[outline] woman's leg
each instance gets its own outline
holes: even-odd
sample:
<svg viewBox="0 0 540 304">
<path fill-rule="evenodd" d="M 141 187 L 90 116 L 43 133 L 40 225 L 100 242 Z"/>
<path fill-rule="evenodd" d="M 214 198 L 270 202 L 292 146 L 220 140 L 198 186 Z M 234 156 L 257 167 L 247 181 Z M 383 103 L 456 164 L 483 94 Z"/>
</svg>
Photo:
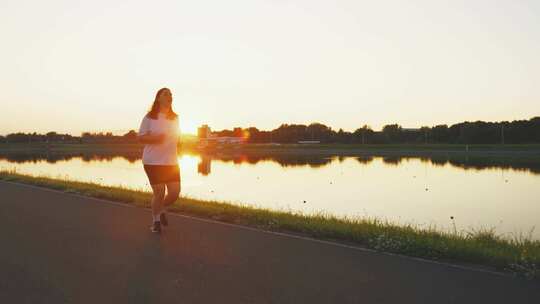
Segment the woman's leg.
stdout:
<svg viewBox="0 0 540 304">
<path fill-rule="evenodd" d="M 171 182 L 173 183 L 168 183 L 166 184 L 167 190 L 167 194 L 163 200 L 163 207 L 164 209 L 168 206 L 172 204 L 178 199 L 180 192 L 180 182 Z"/>
<path fill-rule="evenodd" d="M 153 220 L 159 219 L 159 215 L 162 210 L 165 191 L 165 184 L 154 184 L 156 185 L 151 185 L 153 192 L 153 197 L 151 203 L 152 210 Z"/>
</svg>

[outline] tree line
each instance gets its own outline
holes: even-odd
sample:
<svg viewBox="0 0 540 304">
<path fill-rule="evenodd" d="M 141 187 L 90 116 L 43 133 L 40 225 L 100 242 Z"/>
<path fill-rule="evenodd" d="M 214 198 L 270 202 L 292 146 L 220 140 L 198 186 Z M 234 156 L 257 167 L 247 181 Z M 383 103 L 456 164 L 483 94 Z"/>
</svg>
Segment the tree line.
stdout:
<svg viewBox="0 0 540 304">
<path fill-rule="evenodd" d="M 216 136 L 243 137 L 250 143 L 296 143 L 300 141 L 318 141 L 322 143 L 389 144 L 401 144 L 406 143 L 417 144 L 421 143 L 442 144 L 515 144 L 540 143 L 540 117 L 535 117 L 528 120 L 521 120 L 497 122 L 486 122 L 482 121 L 457 123 L 449 126 L 445 124 L 415 129 L 404 128 L 398 124 L 389 124 L 384 126 L 381 131 L 375 131 L 369 126 L 365 125 L 351 132 L 340 129 L 336 131 L 330 127 L 320 123 L 312 123 L 308 125 L 298 124 L 283 124 L 277 128 L 269 131 L 261 130 L 254 127 L 228 129 L 212 132 Z M 9 143 L 52 142 L 81 143 L 132 143 L 137 141 L 137 133 L 133 129 L 123 135 L 114 135 L 110 132 L 91 133 L 86 131 L 79 136 L 49 132 L 45 134 L 29 133 L 12 133 L 5 136 L 0 136 L 0 142 Z"/>
<path fill-rule="evenodd" d="M 497 122 L 486 122 L 482 121 L 457 123 L 450 126 L 444 124 L 431 127 L 426 126 L 415 129 L 404 128 L 398 124 L 389 124 L 384 126 L 381 131 L 374 131 L 370 126 L 365 125 L 351 132 L 340 129 L 336 131 L 330 127 L 320 123 L 313 123 L 308 125 L 298 124 L 283 124 L 279 127 L 270 131 L 262 131 L 252 127 L 246 129 L 238 128 L 231 130 L 222 130 L 213 133 L 219 136 L 247 137 L 247 142 L 258 143 L 296 143 L 300 141 L 318 141 L 322 143 L 389 144 L 402 144 L 406 143 L 415 144 L 421 143 L 444 144 L 511 144 L 540 143 L 540 117 L 535 117 L 528 120 L 521 120 Z"/>
<path fill-rule="evenodd" d="M 35 132 L 31 133 L 26 133 L 20 132 L 7 134 L 6 136 L 0 136 L 0 143 L 132 143 L 137 141 L 137 133 L 133 130 L 131 130 L 123 135 L 115 135 L 111 132 L 97 132 L 99 133 L 83 132 L 80 136 L 76 136 L 54 132 L 49 132 L 45 134 L 39 134 Z"/>
</svg>

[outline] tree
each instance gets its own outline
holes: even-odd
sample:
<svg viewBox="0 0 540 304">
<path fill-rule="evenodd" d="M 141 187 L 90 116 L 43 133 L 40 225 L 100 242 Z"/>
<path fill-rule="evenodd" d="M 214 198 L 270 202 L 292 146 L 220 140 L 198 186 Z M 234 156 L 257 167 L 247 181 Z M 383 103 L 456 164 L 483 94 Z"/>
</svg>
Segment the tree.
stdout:
<svg viewBox="0 0 540 304">
<path fill-rule="evenodd" d="M 233 136 L 236 137 L 243 137 L 243 132 L 242 128 L 238 127 L 235 127 L 233 130 Z"/>
<path fill-rule="evenodd" d="M 131 130 L 129 131 L 125 134 L 122 136 L 126 139 L 134 140 L 137 139 L 137 132 L 133 131 L 135 130 Z"/>
<path fill-rule="evenodd" d="M 448 126 L 446 124 L 442 125 L 438 125 L 432 128 L 431 131 L 431 139 L 436 143 L 447 143 L 450 138 L 449 130 Z"/>
<path fill-rule="evenodd" d="M 401 136 L 402 128 L 400 125 L 396 124 L 389 124 L 391 125 L 386 125 L 384 126 L 382 131 L 384 135 L 387 142 L 390 143 L 397 143 L 401 141 Z"/>
<path fill-rule="evenodd" d="M 371 127 L 367 125 L 363 125 L 362 127 L 355 130 L 353 134 L 353 135 L 355 142 L 361 143 L 363 144 L 367 144 L 372 142 L 374 132 L 371 128 Z"/>
</svg>

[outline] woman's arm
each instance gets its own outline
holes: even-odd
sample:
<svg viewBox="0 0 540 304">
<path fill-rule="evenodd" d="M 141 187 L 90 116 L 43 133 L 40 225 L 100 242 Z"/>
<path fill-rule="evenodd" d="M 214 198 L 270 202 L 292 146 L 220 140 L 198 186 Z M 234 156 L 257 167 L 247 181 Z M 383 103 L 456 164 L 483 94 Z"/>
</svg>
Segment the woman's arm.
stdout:
<svg viewBox="0 0 540 304">
<path fill-rule="evenodd" d="M 142 135 L 138 135 L 138 140 L 140 143 L 149 144 L 154 144 L 161 143 L 163 140 L 165 136 L 164 134 L 159 134 L 155 135 L 149 134 L 144 134 Z"/>
<path fill-rule="evenodd" d="M 155 134 L 157 135 L 152 134 L 151 130 L 150 129 L 150 120 L 145 116 L 141 122 L 137 138 L 140 143 L 149 144 L 154 144 L 161 143 L 165 137 L 164 134 Z"/>
</svg>

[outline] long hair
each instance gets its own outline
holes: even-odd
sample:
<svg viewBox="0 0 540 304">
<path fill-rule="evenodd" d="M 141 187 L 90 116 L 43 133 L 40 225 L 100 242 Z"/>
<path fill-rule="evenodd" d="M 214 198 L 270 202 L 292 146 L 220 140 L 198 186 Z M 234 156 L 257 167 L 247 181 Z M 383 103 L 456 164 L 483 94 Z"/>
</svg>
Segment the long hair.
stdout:
<svg viewBox="0 0 540 304">
<path fill-rule="evenodd" d="M 159 98 L 162 93 L 166 90 L 167 90 L 171 91 L 167 88 L 166 87 L 159 89 L 156 94 L 154 101 L 151 107 L 146 116 L 152 119 L 157 119 L 160 108 Z M 166 118 L 169 119 L 176 119 L 178 115 L 174 112 L 172 108 L 172 104 L 171 103 L 170 111 L 166 114 Z"/>
</svg>

